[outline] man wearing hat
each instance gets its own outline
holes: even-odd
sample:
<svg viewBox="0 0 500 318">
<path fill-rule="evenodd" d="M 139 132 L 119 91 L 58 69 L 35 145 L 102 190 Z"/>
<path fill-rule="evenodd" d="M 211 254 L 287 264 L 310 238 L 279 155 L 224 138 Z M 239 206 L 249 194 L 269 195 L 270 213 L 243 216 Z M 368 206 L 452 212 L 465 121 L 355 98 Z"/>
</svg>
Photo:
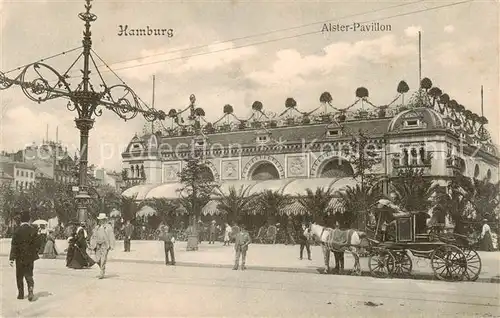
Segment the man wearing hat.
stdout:
<svg viewBox="0 0 500 318">
<path fill-rule="evenodd" d="M 215 239 L 216 235 L 216 221 L 212 219 L 209 231 L 209 244 L 214 244 Z"/>
<path fill-rule="evenodd" d="M 33 292 L 34 286 L 33 272 L 34 266 L 34 261 L 39 259 L 38 251 L 40 247 L 40 239 L 36 228 L 29 224 L 30 218 L 29 213 L 23 213 L 21 216 L 21 224 L 12 235 L 11 248 L 9 260 L 11 268 L 15 261 L 16 272 L 16 277 L 18 292 L 17 299 L 24 299 L 24 284 L 23 279 L 25 279 L 28 287 L 28 297 L 29 301 L 34 301 L 34 296 Z"/>
<path fill-rule="evenodd" d="M 246 257 L 248 249 L 249 244 L 251 243 L 251 239 L 250 234 L 246 230 L 244 223 L 240 223 L 240 230 L 235 236 L 235 261 L 234 265 L 233 270 L 238 270 L 240 258 L 240 255 L 242 259 L 241 264 L 241 269 L 244 270 L 246 269 L 245 265 L 246 261 Z"/>
<path fill-rule="evenodd" d="M 134 227 L 130 222 L 130 220 L 127 220 L 125 225 L 123 229 L 124 233 L 124 251 L 126 252 L 130 252 L 131 241 L 131 237 L 133 233 L 134 229 Z"/>
<path fill-rule="evenodd" d="M 112 227 L 107 221 L 107 217 L 105 213 L 100 213 L 97 218 L 98 220 L 98 225 L 94 228 L 90 242 L 91 249 L 95 251 L 96 258 L 95 261 L 99 264 L 100 270 L 100 279 L 104 278 L 107 258 L 108 252 L 114 248 L 115 242 L 114 232 Z"/>
</svg>

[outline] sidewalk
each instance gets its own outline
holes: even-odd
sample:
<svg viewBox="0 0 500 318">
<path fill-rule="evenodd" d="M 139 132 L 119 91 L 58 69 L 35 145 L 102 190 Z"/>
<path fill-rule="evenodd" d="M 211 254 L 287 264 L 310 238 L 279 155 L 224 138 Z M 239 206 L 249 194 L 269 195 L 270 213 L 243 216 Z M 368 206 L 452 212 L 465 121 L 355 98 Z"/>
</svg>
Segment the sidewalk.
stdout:
<svg viewBox="0 0 500 318">
<path fill-rule="evenodd" d="M 323 254 L 320 246 L 312 246 L 312 261 L 307 260 L 307 254 L 304 250 L 304 260 L 299 260 L 299 245 L 292 246 L 276 245 L 250 244 L 247 256 L 247 269 L 258 270 L 294 272 L 318 273 L 318 269 L 324 268 Z M 231 268 L 234 264 L 234 245 L 224 247 L 220 241 L 212 245 L 206 242 L 200 243 L 198 251 L 186 251 L 186 242 L 176 242 L 175 247 L 176 262 L 178 266 L 215 267 Z M 131 241 L 131 252 L 123 253 L 123 241 L 117 241 L 115 248 L 109 255 L 109 262 L 119 261 L 120 262 L 164 264 L 163 242 L 157 241 Z M 480 252 L 482 263 L 482 270 L 478 282 L 489 282 L 500 283 L 500 252 Z M 422 279 L 435 279 L 428 259 L 413 259 L 413 278 Z M 10 250 L 10 239 L 0 239 L 0 256 L 7 256 Z M 345 269 L 349 270 L 353 268 L 354 261 L 350 253 L 345 253 Z M 368 258 L 360 258 L 363 275 L 369 275 Z M 67 242 L 59 239 L 55 244 L 61 255 L 67 247 Z M 330 266 L 335 267 L 333 253 L 330 260 Z M 63 255 L 57 258 L 64 259 Z"/>
</svg>

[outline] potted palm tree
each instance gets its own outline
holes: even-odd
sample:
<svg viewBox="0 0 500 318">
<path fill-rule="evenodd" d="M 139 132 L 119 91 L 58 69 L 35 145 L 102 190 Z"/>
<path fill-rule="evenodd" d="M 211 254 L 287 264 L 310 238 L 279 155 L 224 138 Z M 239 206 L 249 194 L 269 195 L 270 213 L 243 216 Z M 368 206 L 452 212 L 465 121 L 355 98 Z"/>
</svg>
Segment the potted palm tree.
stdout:
<svg viewBox="0 0 500 318">
<path fill-rule="evenodd" d="M 222 192 L 218 188 L 219 203 L 217 207 L 226 217 L 226 221 L 231 224 L 235 221 L 240 219 L 244 215 L 248 215 L 254 208 L 253 204 L 256 196 L 247 196 L 249 187 L 244 188 L 243 186 L 237 190 L 234 186 L 229 188 L 229 192 L 227 194 Z"/>
<path fill-rule="evenodd" d="M 328 209 L 332 196 L 332 191 L 329 189 L 317 188 L 315 192 L 308 188 L 306 191 L 306 195 L 298 198 L 298 202 L 304 207 L 308 214 L 314 222 L 322 222 L 326 215 L 325 213 Z"/>
<path fill-rule="evenodd" d="M 344 217 L 345 225 L 351 228 L 356 228 L 360 230 L 365 230 L 369 212 L 372 205 L 381 198 L 382 192 L 379 186 L 362 186 L 358 184 L 354 187 L 348 186 L 345 192 L 340 192 L 340 199 L 345 208 Z"/>
<path fill-rule="evenodd" d="M 401 95 L 402 99 L 402 104 L 404 107 L 404 94 L 405 94 L 409 91 L 409 87 L 407 83 L 403 80 L 401 80 L 398 85 L 397 88 L 397 92 Z"/>
<path fill-rule="evenodd" d="M 363 87 L 358 87 L 356 90 L 355 94 L 358 99 L 361 99 L 362 105 L 362 109 L 360 109 L 358 113 L 360 118 L 365 118 L 368 116 L 368 112 L 363 108 L 363 101 L 369 96 L 369 92 L 367 88 Z"/>
<path fill-rule="evenodd" d="M 378 111 L 378 117 L 381 118 L 385 118 L 388 106 L 386 105 L 382 106 L 379 106 Z"/>
<path fill-rule="evenodd" d="M 283 195 L 280 191 L 266 190 L 257 196 L 255 202 L 255 206 L 259 212 L 265 215 L 269 224 L 274 224 L 277 217 L 286 206 L 291 203 L 291 197 L 287 195 Z"/>
</svg>

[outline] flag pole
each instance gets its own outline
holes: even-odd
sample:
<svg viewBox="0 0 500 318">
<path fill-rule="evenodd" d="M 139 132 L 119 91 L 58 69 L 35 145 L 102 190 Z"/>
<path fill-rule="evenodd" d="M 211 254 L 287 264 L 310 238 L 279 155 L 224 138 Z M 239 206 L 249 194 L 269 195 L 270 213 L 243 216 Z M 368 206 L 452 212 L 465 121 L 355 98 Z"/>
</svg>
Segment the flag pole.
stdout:
<svg viewBox="0 0 500 318">
<path fill-rule="evenodd" d="M 483 85 L 481 85 L 481 116 L 484 116 L 484 110 L 483 112 L 484 108 L 483 110 L 484 104 L 484 100 Z"/>
<path fill-rule="evenodd" d="M 419 85 L 420 85 L 422 78 L 422 53 L 421 48 L 422 50 L 421 39 L 421 31 L 418 32 L 419 44 Z"/>
<path fill-rule="evenodd" d="M 152 100 L 152 107 L 154 110 L 155 94 L 155 75 L 153 75 L 153 83 Z M 155 120 L 151 121 L 151 133 L 154 134 L 154 121 Z"/>
</svg>

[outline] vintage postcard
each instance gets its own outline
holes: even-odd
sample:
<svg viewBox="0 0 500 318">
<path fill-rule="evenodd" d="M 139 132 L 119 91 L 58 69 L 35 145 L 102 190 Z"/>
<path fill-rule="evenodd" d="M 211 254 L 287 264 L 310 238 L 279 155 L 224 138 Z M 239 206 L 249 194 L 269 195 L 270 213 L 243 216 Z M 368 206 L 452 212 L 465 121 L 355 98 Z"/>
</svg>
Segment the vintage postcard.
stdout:
<svg viewBox="0 0 500 318">
<path fill-rule="evenodd" d="M 500 317 L 500 284 L 499 5 L 497 0 L 471 0 L 237 1 L 0 0 L 0 274 L 2 282 L 0 316 L 8 317 Z"/>
</svg>

